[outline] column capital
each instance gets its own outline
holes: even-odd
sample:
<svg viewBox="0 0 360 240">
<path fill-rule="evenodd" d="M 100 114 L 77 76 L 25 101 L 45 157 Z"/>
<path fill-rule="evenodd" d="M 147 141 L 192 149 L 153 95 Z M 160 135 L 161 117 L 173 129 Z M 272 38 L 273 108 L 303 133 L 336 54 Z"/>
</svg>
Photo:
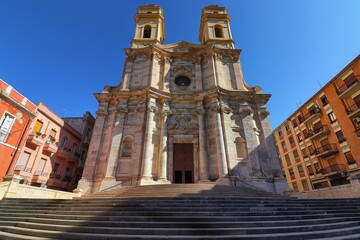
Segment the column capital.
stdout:
<svg viewBox="0 0 360 240">
<path fill-rule="evenodd" d="M 158 112 L 158 106 L 157 108 L 156 103 L 152 102 L 148 102 L 147 105 L 147 111 L 155 113 L 157 110 Z"/>
<path fill-rule="evenodd" d="M 266 108 L 263 108 L 258 110 L 258 114 L 262 117 L 265 118 L 270 115 L 270 114 L 269 110 L 268 112 Z"/>
<path fill-rule="evenodd" d="M 254 113 L 254 112 L 251 108 L 250 106 L 241 106 L 239 110 L 239 113 L 243 115 L 250 115 Z"/>
<path fill-rule="evenodd" d="M 108 112 L 104 110 L 100 110 L 100 109 L 94 113 L 98 116 L 96 117 L 105 117 L 108 113 Z"/>
</svg>

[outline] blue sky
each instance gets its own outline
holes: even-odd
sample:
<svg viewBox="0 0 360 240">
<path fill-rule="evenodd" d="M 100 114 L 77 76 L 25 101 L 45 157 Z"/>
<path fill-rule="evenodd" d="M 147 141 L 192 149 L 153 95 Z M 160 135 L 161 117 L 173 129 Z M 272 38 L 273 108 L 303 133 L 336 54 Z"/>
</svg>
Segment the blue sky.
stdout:
<svg viewBox="0 0 360 240">
<path fill-rule="evenodd" d="M 124 48 L 129 48 L 134 32 L 134 16 L 138 6 L 153 3 L 159 5 L 164 9 L 166 38 L 164 43 L 184 41 L 199 43 L 198 36 L 201 10 L 204 6 L 215 4 L 226 7 L 231 17 L 231 28 L 237 49 L 242 49 L 241 60 L 244 76 L 247 83 L 252 86 L 258 85 L 262 87 L 264 92 L 273 94 L 268 105 L 273 128 L 279 125 L 303 103 L 324 85 L 360 53 L 360 36 L 359 25 L 360 1 L 356 0 L 220 0 L 216 1 L 204 0 L 79 0 L 0 0 L 0 78 L 7 82 L 34 103 L 42 102 L 60 116 L 81 116 L 85 111 L 89 111 L 94 115 L 98 105 L 93 93 L 102 91 L 104 85 L 117 85 L 121 80 L 124 62 Z"/>
</svg>

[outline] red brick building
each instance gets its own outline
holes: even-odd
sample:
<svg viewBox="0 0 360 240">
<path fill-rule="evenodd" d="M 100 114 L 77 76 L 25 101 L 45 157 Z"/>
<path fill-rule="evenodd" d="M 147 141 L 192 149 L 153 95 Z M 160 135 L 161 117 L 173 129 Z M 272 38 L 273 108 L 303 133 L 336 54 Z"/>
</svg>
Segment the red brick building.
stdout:
<svg viewBox="0 0 360 240">
<path fill-rule="evenodd" d="M 14 89 L 14 88 L 4 81 L 0 79 L 0 181 L 2 181 L 2 177 L 11 171 L 11 165 L 15 162 L 19 155 L 19 150 L 23 147 L 32 121 L 36 117 L 37 106 L 31 102 Z"/>
<path fill-rule="evenodd" d="M 284 174 L 291 188 L 301 192 L 321 188 L 345 184 L 349 184 L 348 178 L 356 174 L 360 174 L 360 85 L 359 81 L 360 77 L 360 55 L 359 55 L 305 103 L 291 115 L 279 126 L 273 132 L 275 139 Z"/>
</svg>

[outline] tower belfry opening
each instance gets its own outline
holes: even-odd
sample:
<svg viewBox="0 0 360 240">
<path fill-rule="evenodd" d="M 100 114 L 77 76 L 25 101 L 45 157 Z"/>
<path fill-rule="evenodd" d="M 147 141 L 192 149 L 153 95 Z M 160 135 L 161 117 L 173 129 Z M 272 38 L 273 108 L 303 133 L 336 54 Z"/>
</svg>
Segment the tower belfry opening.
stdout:
<svg viewBox="0 0 360 240">
<path fill-rule="evenodd" d="M 233 184 L 238 181 L 266 190 L 279 193 L 287 189 L 277 157 L 276 148 L 271 136 L 271 129 L 266 104 L 271 95 L 262 92 L 260 87 L 251 87 L 247 85 L 242 74 L 240 59 L 241 50 L 235 48 L 230 28 L 230 18 L 226 8 L 214 5 L 203 7 L 199 35 L 200 45 L 183 41 L 164 45 L 165 33 L 163 9 L 155 4 L 138 7 L 135 17 L 135 29 L 131 47 L 125 49 L 126 60 L 121 81 L 117 86 L 106 86 L 101 93 L 94 93 L 99 104 L 95 126 L 83 175 L 79 185 L 86 192 L 96 192 L 123 182 L 130 181 L 139 185 L 212 182 L 220 184 Z"/>
</svg>

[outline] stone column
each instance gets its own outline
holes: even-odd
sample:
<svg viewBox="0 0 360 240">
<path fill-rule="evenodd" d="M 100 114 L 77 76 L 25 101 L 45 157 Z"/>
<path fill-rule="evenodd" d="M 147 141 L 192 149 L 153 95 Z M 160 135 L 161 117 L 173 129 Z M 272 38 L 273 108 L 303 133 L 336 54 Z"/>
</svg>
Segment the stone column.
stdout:
<svg viewBox="0 0 360 240">
<path fill-rule="evenodd" d="M 114 129 L 113 127 L 112 140 L 111 148 L 110 150 L 108 164 L 107 163 L 106 177 L 109 178 L 111 177 L 114 178 L 116 174 L 116 170 L 117 160 L 118 160 L 120 147 L 123 134 L 123 128 L 125 117 L 128 111 L 126 105 L 120 105 L 116 110 L 116 121 Z"/>
<path fill-rule="evenodd" d="M 168 138 L 167 133 L 167 119 L 170 114 L 171 116 L 171 111 L 169 106 L 166 102 L 163 106 L 162 110 L 161 135 L 160 152 L 159 156 L 160 160 L 160 169 L 159 180 L 164 182 L 168 182 L 167 175 L 167 157 L 168 147 L 167 142 Z"/>
<path fill-rule="evenodd" d="M 245 137 L 249 154 L 248 155 L 249 160 L 251 169 L 251 171 L 250 175 L 255 176 L 261 177 L 262 175 L 261 170 L 258 153 L 259 139 L 258 134 L 258 130 L 254 124 L 253 114 L 254 114 L 253 110 L 250 107 L 246 105 L 240 107 L 239 112 L 241 115 L 244 129 Z"/>
<path fill-rule="evenodd" d="M 123 80 L 121 88 L 122 90 L 127 89 L 129 89 L 129 85 L 131 76 L 132 69 L 134 57 L 129 55 L 126 56 L 126 61 L 125 65 L 124 70 Z"/>
<path fill-rule="evenodd" d="M 200 170 L 199 177 L 201 182 L 208 181 L 209 181 L 208 159 L 207 154 L 207 147 L 206 138 L 205 125 L 204 118 L 205 110 L 204 110 L 202 102 L 199 102 L 197 106 L 197 111 L 199 127 L 199 172 Z"/>
<path fill-rule="evenodd" d="M 203 90 L 202 81 L 202 76 L 201 63 L 200 65 L 201 61 L 201 57 L 200 56 L 196 56 L 195 59 L 195 69 L 196 83 L 196 87 L 197 91 L 201 91 Z"/>
<path fill-rule="evenodd" d="M 214 117 L 216 132 L 217 152 L 219 164 L 219 168 L 218 170 L 219 174 L 219 178 L 227 175 L 227 171 L 228 171 L 226 155 L 225 148 L 223 132 L 222 127 L 220 112 L 220 107 L 218 101 L 216 100 L 217 101 L 213 102 L 211 107 L 210 108 L 210 112 L 211 110 L 214 116 Z"/>
<path fill-rule="evenodd" d="M 152 159 L 153 155 L 152 142 L 153 133 L 154 125 L 154 117 L 155 113 L 158 109 L 156 105 L 155 99 L 151 98 L 148 103 L 147 106 L 147 113 L 146 126 L 144 144 L 143 160 L 142 164 L 142 168 L 141 183 L 145 182 L 147 180 L 152 180 Z"/>
<path fill-rule="evenodd" d="M 95 182 L 93 190 L 95 190 L 92 192 L 97 192 L 99 189 L 100 185 L 99 185 L 101 180 L 105 177 L 109 154 L 112 139 L 111 138 L 112 134 L 112 130 L 114 125 L 116 113 L 116 107 L 117 103 L 116 101 L 112 101 L 108 111 L 108 116 L 103 131 L 103 136 L 101 144 L 99 151 L 98 159 L 99 159 L 95 175 Z"/>
<path fill-rule="evenodd" d="M 78 188 L 83 190 L 86 193 L 92 191 L 93 186 L 95 179 L 95 175 L 97 164 L 99 164 L 99 157 L 100 147 L 102 143 L 103 135 L 103 130 L 106 118 L 108 111 L 106 110 L 108 107 L 108 102 L 110 99 L 110 95 L 105 93 L 106 94 L 100 94 L 96 95 L 99 102 L 99 107 L 96 113 L 96 119 L 92 136 L 87 155 L 83 172 L 82 179 L 79 181 Z"/>
</svg>

